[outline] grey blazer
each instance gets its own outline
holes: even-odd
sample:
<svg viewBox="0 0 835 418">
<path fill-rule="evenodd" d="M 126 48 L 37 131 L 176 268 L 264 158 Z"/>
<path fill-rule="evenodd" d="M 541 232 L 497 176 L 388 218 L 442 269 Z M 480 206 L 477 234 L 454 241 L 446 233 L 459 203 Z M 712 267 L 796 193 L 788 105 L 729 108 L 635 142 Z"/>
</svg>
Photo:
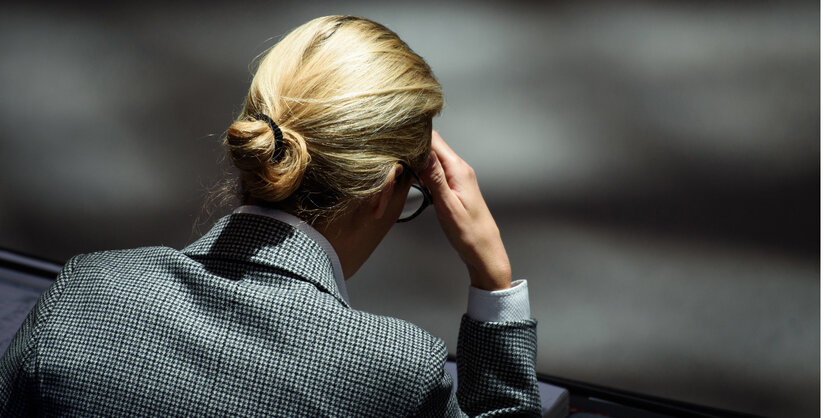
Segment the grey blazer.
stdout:
<svg viewBox="0 0 835 418">
<path fill-rule="evenodd" d="M 28 316 L 0 362 L 0 416 L 41 415 L 91 416 L 383 416 L 541 415 L 540 402 L 534 367 L 536 352 L 536 322 L 481 323 L 463 316 L 458 341 L 459 390 L 453 393 L 451 377 L 442 369 L 448 353 L 443 342 L 410 322 L 352 310 L 336 289 L 331 264 L 324 250 L 301 231 L 274 219 L 250 214 L 235 214 L 222 218 L 205 236 L 181 251 L 162 246 L 79 255 L 71 259 Z"/>
</svg>

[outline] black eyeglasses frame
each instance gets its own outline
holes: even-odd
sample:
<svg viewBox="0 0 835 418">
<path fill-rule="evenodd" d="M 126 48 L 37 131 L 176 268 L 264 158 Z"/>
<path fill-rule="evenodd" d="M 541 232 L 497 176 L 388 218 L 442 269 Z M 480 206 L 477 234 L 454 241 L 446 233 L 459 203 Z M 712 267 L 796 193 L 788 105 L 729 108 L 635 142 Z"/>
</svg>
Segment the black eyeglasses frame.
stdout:
<svg viewBox="0 0 835 418">
<path fill-rule="evenodd" d="M 402 219 L 398 219 L 396 222 L 398 223 L 407 222 L 415 218 L 419 215 L 429 206 L 433 204 L 432 198 L 429 192 L 421 183 L 419 176 L 405 164 L 401 163 L 406 173 L 415 179 L 415 182 L 410 185 L 410 187 L 418 189 L 422 194 L 424 198 L 422 203 L 420 207 L 416 210 L 414 214 Z"/>
</svg>

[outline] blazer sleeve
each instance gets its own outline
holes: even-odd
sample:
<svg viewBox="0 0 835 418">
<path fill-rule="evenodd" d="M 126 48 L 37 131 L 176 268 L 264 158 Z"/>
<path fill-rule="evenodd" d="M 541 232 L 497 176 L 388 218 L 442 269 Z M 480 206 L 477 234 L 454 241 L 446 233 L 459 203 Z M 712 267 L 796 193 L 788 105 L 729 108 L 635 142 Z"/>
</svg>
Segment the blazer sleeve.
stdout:
<svg viewBox="0 0 835 418">
<path fill-rule="evenodd" d="M 44 323 L 52 311 L 79 256 L 76 256 L 67 263 L 59 274 L 55 282 L 39 298 L 37 302 L 13 338 L 7 350 L 0 360 L 0 416 L 28 416 L 36 414 L 33 408 L 37 406 L 37 363 L 36 359 L 39 336 Z"/>
<path fill-rule="evenodd" d="M 420 399 L 416 416 L 440 416 L 449 417 L 472 416 L 541 416 L 542 411 L 535 369 L 536 353 L 536 321 L 532 319 L 514 322 L 478 322 L 464 314 L 459 333 L 457 363 L 459 385 L 457 394 L 453 392 L 452 378 L 443 368 L 446 357 L 446 349 L 441 341 L 434 347 Z"/>
</svg>

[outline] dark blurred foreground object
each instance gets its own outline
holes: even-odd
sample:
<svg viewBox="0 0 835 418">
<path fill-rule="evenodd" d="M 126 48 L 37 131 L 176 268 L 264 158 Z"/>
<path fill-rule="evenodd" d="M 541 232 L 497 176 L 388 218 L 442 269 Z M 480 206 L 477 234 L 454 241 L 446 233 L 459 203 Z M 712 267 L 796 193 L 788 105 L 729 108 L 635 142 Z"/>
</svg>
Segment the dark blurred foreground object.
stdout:
<svg viewBox="0 0 835 418">
<path fill-rule="evenodd" d="M 14 252 L 0 249 L 0 353 L 5 353 L 14 335 L 36 302 L 41 293 L 51 285 L 61 268 L 59 264 Z"/>
<path fill-rule="evenodd" d="M 544 417 L 551 417 L 647 417 L 751 417 L 755 416 L 629 392 L 542 374 L 538 374 Z M 51 285 L 62 266 L 54 262 L 0 248 L 0 352 L 4 353 L 14 335 L 42 292 Z M 455 359 L 451 356 L 445 367 L 457 381 L 457 370 Z"/>
</svg>

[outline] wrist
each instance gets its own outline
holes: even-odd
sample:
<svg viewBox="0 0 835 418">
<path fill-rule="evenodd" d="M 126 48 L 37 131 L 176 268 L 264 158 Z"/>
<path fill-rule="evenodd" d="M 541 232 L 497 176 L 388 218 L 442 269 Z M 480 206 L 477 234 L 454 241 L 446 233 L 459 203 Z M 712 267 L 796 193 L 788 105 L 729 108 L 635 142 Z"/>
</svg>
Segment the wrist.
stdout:
<svg viewBox="0 0 835 418">
<path fill-rule="evenodd" d="M 469 251 L 461 254 L 464 260 L 468 270 L 472 287 L 491 291 L 505 289 L 511 287 L 512 274 L 509 259 L 498 232 L 498 228 L 494 227 L 495 233 L 489 235 L 475 245 L 471 246 Z"/>
<path fill-rule="evenodd" d="M 501 290 L 511 288 L 512 276 L 511 268 L 508 262 L 504 265 L 485 266 L 484 268 L 478 268 L 471 265 L 467 264 L 471 286 L 480 289 L 490 291 Z"/>
</svg>

